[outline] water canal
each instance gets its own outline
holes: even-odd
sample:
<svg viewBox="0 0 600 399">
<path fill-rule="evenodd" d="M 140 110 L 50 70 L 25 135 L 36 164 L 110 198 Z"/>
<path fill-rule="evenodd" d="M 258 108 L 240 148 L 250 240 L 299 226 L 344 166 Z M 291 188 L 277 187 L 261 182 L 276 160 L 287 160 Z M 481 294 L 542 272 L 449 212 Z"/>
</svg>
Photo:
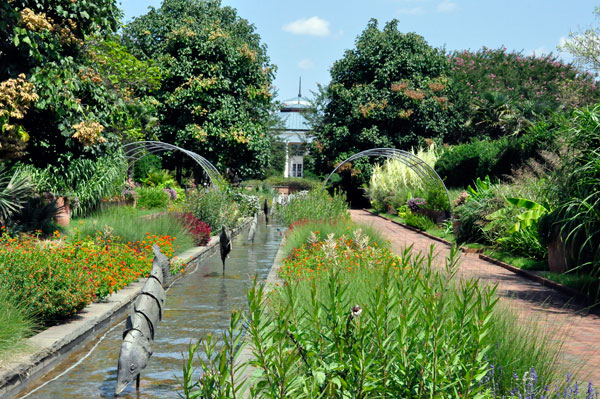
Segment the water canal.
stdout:
<svg viewBox="0 0 600 399">
<path fill-rule="evenodd" d="M 178 398 L 184 356 L 187 352 L 189 343 L 211 333 L 219 337 L 223 329 L 228 326 L 230 314 L 233 309 L 242 309 L 246 307 L 246 290 L 250 285 L 253 274 L 264 280 L 269 272 L 282 239 L 279 226 L 272 225 L 266 226 L 263 219 L 258 225 L 254 245 L 247 241 L 247 228 L 234 238 L 233 249 L 227 261 L 225 277 L 221 274 L 222 268 L 219 253 L 200 262 L 194 272 L 186 275 L 174 283 L 167 293 L 166 310 L 155 337 L 152 356 L 147 367 L 143 370 L 139 395 L 135 391 L 135 383 L 131 384 L 119 397 L 146 398 Z M 96 339 L 73 352 L 49 374 L 17 397 L 31 399 L 72 399 L 113 398 L 116 384 L 117 361 L 122 340 L 124 321 L 108 331 L 100 343 Z"/>
</svg>

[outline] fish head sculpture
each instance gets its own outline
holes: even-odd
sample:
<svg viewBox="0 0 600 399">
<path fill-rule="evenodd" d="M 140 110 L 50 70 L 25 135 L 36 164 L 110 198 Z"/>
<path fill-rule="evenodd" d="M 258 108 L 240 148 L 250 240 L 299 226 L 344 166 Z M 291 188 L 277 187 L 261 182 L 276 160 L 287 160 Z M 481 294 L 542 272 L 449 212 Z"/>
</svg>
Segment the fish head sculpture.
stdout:
<svg viewBox="0 0 600 399">
<path fill-rule="evenodd" d="M 122 344 L 118 362 L 117 379 L 117 384 L 115 390 L 116 395 L 120 394 L 128 385 L 136 379 L 136 378 L 146 366 L 149 358 L 151 354 L 150 343 L 148 339 L 142 335 L 140 331 L 136 330 L 130 330 L 127 334 Z"/>
</svg>

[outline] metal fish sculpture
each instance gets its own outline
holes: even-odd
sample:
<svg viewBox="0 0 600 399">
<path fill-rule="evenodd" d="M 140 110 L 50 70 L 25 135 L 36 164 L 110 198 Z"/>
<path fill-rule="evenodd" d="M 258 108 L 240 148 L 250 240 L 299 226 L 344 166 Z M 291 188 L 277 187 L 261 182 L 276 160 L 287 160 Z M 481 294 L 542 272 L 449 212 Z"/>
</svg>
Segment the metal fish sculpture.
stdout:
<svg viewBox="0 0 600 399">
<path fill-rule="evenodd" d="M 264 204 L 263 208 L 265 216 L 266 224 L 268 224 L 269 216 L 268 218 L 269 212 L 269 207 L 267 198 L 265 198 Z"/>
<path fill-rule="evenodd" d="M 256 232 L 257 224 L 257 213 L 255 213 L 252 220 L 250 224 L 250 227 L 248 235 L 248 241 L 251 241 L 252 243 L 253 244 Z"/>
<path fill-rule="evenodd" d="M 116 395 L 120 394 L 135 378 L 136 382 L 136 390 L 139 390 L 141 371 L 145 368 L 152 353 L 151 345 L 159 322 L 162 318 L 166 296 L 164 287 L 166 276 L 170 276 L 170 263 L 167 257 L 162 254 L 159 247 L 155 246 L 154 251 L 155 255 L 151 272 L 142 289 L 141 293 L 135 300 L 132 313 L 127 320 L 118 362 Z"/>
<path fill-rule="evenodd" d="M 160 251 L 160 247 L 155 243 L 153 246 L 153 251 L 155 256 L 153 260 L 153 271 L 155 266 L 161 269 L 163 277 L 160 281 L 163 287 L 167 287 L 170 283 L 172 278 L 171 273 L 171 266 L 170 259 L 166 256 Z"/>
<path fill-rule="evenodd" d="M 222 226 L 222 228 L 220 236 L 220 253 L 223 265 L 223 275 L 225 271 L 225 260 L 232 249 L 231 235 L 226 230 L 225 226 Z"/>
</svg>

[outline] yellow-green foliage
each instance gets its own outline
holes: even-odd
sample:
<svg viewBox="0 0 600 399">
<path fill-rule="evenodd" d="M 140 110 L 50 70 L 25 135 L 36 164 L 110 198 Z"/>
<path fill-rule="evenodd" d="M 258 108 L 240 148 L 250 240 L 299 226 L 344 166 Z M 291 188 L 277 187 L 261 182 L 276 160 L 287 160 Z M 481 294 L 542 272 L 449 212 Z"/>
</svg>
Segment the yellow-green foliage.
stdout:
<svg viewBox="0 0 600 399">
<path fill-rule="evenodd" d="M 405 204 L 408 199 L 412 196 L 419 196 L 425 191 L 427 182 L 400 160 L 391 159 L 386 161 L 383 165 L 375 165 L 369 185 L 368 193 L 374 207 L 379 208 L 385 208 L 386 205 L 391 205 L 395 207 Z M 421 148 L 416 151 L 412 150 L 410 152 L 421 159 L 433 168 L 439 155 L 434 143 L 426 149 Z"/>
</svg>

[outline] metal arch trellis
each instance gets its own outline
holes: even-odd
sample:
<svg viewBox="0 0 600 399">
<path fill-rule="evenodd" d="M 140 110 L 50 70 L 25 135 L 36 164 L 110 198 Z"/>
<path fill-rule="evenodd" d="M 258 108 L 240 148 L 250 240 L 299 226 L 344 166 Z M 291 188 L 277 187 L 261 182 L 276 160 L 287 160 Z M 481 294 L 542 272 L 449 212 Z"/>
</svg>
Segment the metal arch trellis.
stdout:
<svg viewBox="0 0 600 399">
<path fill-rule="evenodd" d="M 139 141 L 124 145 L 124 154 L 128 160 L 130 166 L 131 166 L 140 159 L 149 154 L 151 154 L 166 151 L 178 151 L 187 155 L 200 165 L 211 181 L 211 185 L 219 189 L 224 179 L 215 166 L 208 160 L 196 153 L 174 145 L 157 141 Z"/>
<path fill-rule="evenodd" d="M 424 161 L 410 152 L 405 151 L 392 148 L 375 148 L 360 152 L 350 157 L 338 164 L 323 183 L 323 189 L 325 189 L 330 178 L 340 167 L 347 163 L 360 158 L 367 157 L 384 157 L 397 160 L 405 164 L 412 170 L 422 179 L 428 179 L 433 181 L 441 189 L 445 191 L 448 201 L 450 213 L 451 212 L 452 206 L 447 188 L 440 177 L 434 169 Z"/>
</svg>

